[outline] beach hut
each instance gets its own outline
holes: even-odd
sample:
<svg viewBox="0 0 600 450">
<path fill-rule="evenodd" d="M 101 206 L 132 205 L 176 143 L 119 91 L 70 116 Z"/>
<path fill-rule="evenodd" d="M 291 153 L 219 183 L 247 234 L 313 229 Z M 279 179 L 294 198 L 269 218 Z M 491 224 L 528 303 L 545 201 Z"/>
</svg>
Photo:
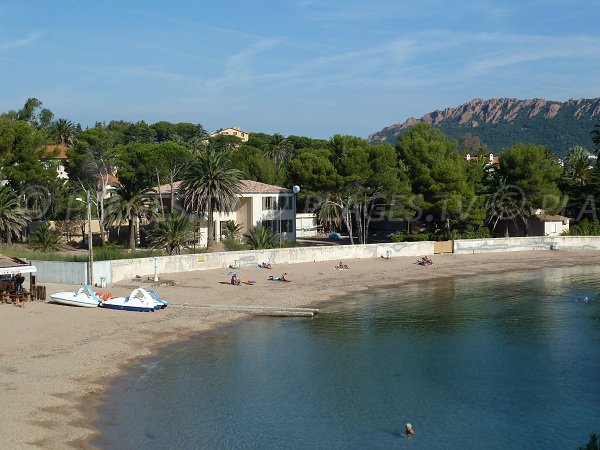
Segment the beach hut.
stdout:
<svg viewBox="0 0 600 450">
<path fill-rule="evenodd" d="M 11 296 L 12 299 L 17 301 L 23 299 L 29 300 L 32 294 L 37 298 L 36 289 L 35 275 L 37 271 L 36 267 L 30 263 L 19 258 L 0 255 L 0 292 L 4 292 Z M 21 276 L 23 281 L 21 282 Z"/>
</svg>

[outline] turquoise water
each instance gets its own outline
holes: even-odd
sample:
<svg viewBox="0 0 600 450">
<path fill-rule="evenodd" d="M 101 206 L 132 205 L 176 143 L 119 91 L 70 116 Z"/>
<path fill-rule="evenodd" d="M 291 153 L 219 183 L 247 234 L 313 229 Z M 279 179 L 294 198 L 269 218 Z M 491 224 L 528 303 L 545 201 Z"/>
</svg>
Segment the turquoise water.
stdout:
<svg viewBox="0 0 600 450">
<path fill-rule="evenodd" d="M 110 392 L 108 402 L 100 409 L 102 437 L 93 444 L 104 449 L 385 449 L 389 448 L 450 449 L 575 449 L 587 442 L 590 433 L 600 431 L 600 268 L 581 267 L 443 280 L 356 295 L 324 306 L 321 315 L 312 319 L 251 319 L 167 350 L 130 371 Z M 405 422 L 411 422 L 417 434 L 409 439 L 403 436 Z"/>
</svg>

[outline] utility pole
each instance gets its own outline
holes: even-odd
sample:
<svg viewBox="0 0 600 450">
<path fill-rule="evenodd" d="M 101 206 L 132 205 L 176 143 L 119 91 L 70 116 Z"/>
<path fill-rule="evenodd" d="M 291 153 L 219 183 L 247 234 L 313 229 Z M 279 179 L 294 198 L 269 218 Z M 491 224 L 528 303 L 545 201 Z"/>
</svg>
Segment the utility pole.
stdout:
<svg viewBox="0 0 600 450">
<path fill-rule="evenodd" d="M 88 230 L 88 279 L 89 277 L 88 284 L 93 287 L 94 286 L 93 267 L 93 237 L 91 225 L 91 200 L 89 190 L 86 193 L 87 208 Z"/>
</svg>

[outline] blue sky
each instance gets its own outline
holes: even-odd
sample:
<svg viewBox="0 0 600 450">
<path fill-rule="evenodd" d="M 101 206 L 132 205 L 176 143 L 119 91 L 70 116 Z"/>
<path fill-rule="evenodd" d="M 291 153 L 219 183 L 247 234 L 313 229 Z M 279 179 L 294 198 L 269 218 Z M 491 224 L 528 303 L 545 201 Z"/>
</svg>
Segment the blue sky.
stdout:
<svg viewBox="0 0 600 450">
<path fill-rule="evenodd" d="M 248 131 L 327 138 L 339 133 L 365 137 L 381 128 L 438 109 L 456 106 L 477 97 L 543 98 L 557 100 L 600 97 L 600 0 L 524 0 L 518 1 L 386 0 L 382 1 L 332 0 L 248 1 L 142 0 L 3 0 L 0 5 L 0 112 L 20 108 L 28 97 L 36 97 L 58 117 L 91 126 L 97 121 L 121 120 L 155 122 L 160 120 L 200 123 L 209 131 L 236 124 Z"/>
</svg>

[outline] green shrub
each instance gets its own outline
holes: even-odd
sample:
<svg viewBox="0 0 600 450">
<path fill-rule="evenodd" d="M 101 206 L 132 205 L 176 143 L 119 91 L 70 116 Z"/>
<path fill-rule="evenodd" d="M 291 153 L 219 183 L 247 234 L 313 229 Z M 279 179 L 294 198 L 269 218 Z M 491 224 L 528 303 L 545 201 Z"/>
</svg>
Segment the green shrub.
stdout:
<svg viewBox="0 0 600 450">
<path fill-rule="evenodd" d="M 40 226 L 30 235 L 29 239 L 30 245 L 34 250 L 38 250 L 45 253 L 57 251 L 59 247 L 60 237 L 57 232 L 51 229 L 45 224 Z"/>
<path fill-rule="evenodd" d="M 243 242 L 233 237 L 226 237 L 222 239 L 222 242 L 224 246 L 227 251 L 233 251 L 248 250 L 249 246 Z"/>
<path fill-rule="evenodd" d="M 244 234 L 245 241 L 249 248 L 254 250 L 261 249 L 267 249 L 276 247 L 279 244 L 277 236 L 274 233 L 270 228 L 257 227 L 249 230 L 248 233 Z"/>
<path fill-rule="evenodd" d="M 580 222 L 571 226 L 568 231 L 563 232 L 563 235 L 568 236 L 600 236 L 600 223 L 595 221 L 591 222 L 587 219 L 585 219 Z"/>
<path fill-rule="evenodd" d="M 492 235 L 489 229 L 485 227 L 475 230 L 471 230 L 459 233 L 455 235 L 454 239 L 480 239 L 491 238 Z"/>
<path fill-rule="evenodd" d="M 225 235 L 227 238 L 231 238 L 236 239 L 239 235 L 242 229 L 242 225 L 238 223 L 233 220 L 229 220 L 225 222 Z"/>
<path fill-rule="evenodd" d="M 29 249 L 21 245 L 2 245 L 0 248 L 0 253 L 8 256 L 22 258 L 28 260 L 42 260 L 55 261 L 78 262 L 84 262 L 88 261 L 88 255 L 87 251 L 66 253 L 35 251 Z M 142 250 L 131 251 L 110 243 L 103 246 L 93 246 L 93 256 L 95 261 L 122 259 L 143 258 L 157 256 L 162 256 L 162 251 Z"/>
<path fill-rule="evenodd" d="M 158 256 L 162 256 L 163 252 L 159 250 L 136 250 L 132 251 L 111 243 L 108 243 L 101 246 L 97 246 L 93 247 L 93 257 L 95 261 L 114 260 L 124 259 L 143 258 Z"/>
<path fill-rule="evenodd" d="M 421 233 L 409 234 L 399 233 L 391 236 L 390 239 L 393 242 L 413 242 L 433 240 L 434 239 L 430 239 L 430 235 L 426 233 Z"/>
</svg>

